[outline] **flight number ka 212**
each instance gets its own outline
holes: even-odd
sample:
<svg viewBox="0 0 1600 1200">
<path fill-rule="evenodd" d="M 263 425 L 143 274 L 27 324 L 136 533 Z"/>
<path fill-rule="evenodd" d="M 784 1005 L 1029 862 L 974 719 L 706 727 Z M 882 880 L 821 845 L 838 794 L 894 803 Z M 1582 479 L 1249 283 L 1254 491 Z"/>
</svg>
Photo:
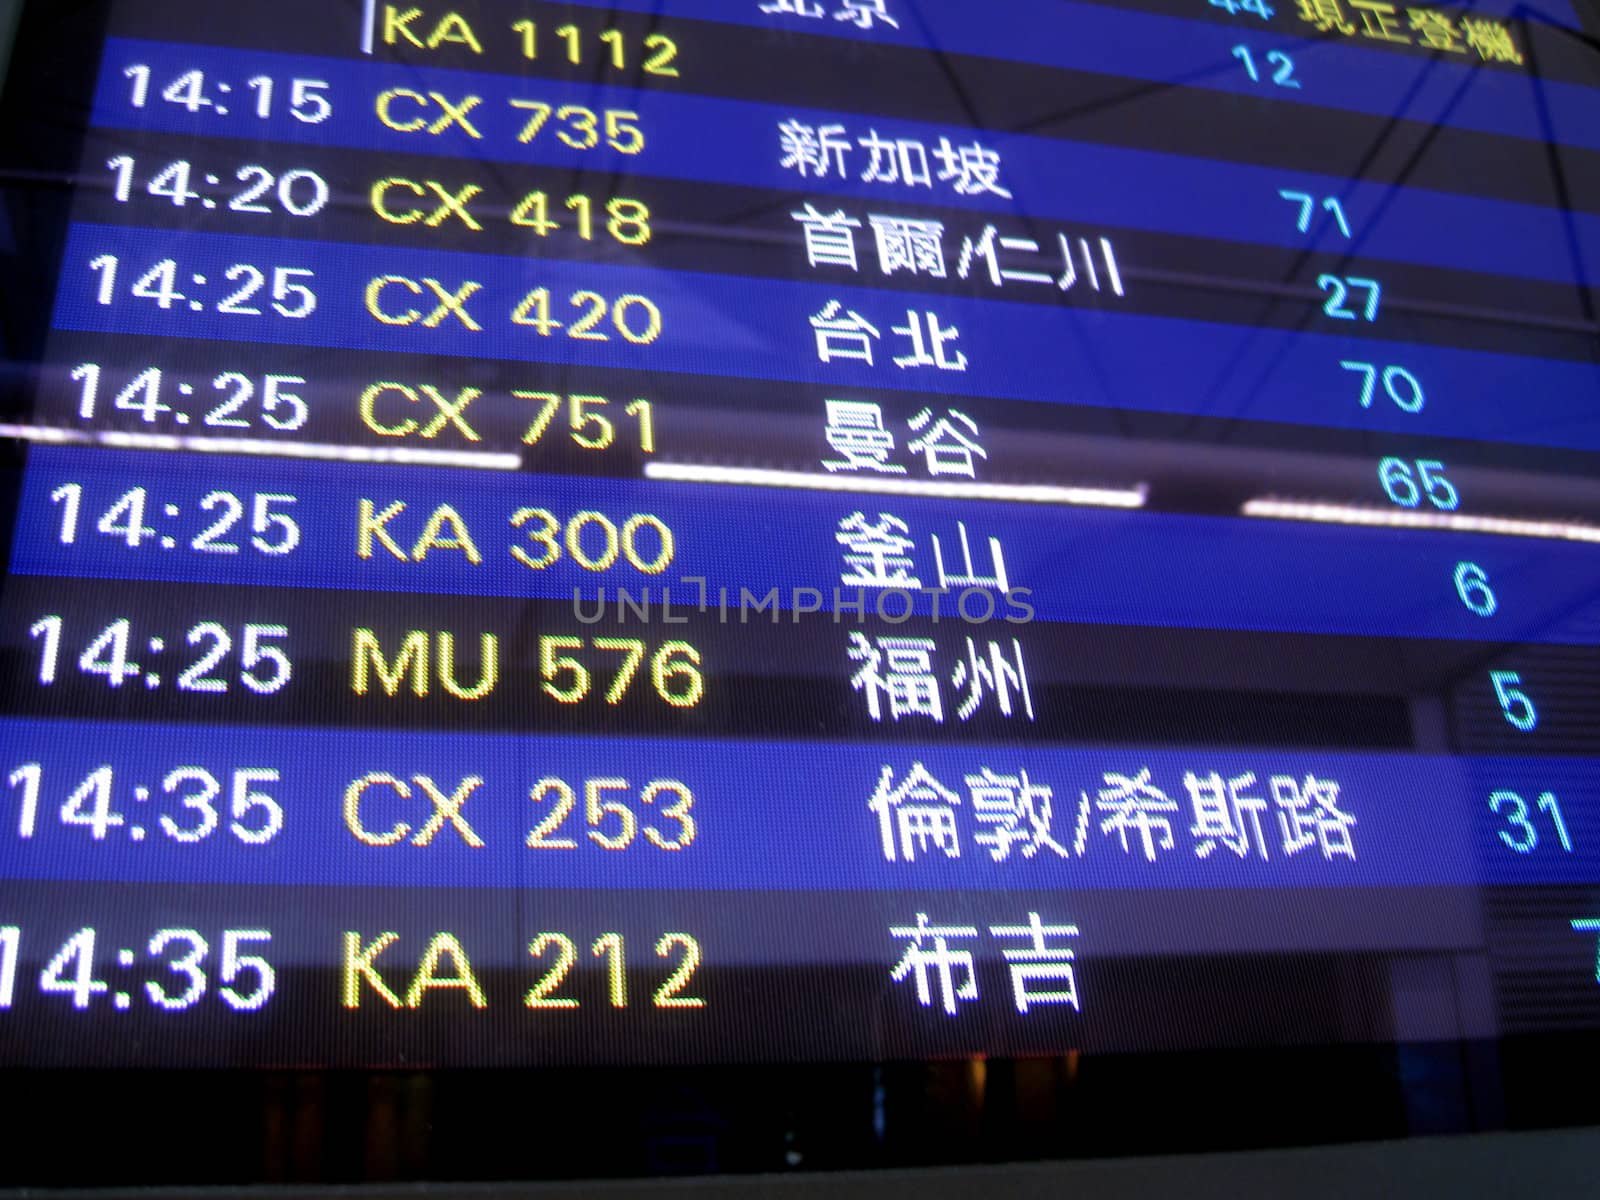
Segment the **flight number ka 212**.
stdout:
<svg viewBox="0 0 1600 1200">
<path fill-rule="evenodd" d="M 486 1010 L 490 1002 L 462 940 L 453 933 L 441 931 L 430 937 L 410 971 L 394 960 L 401 953 L 401 934 L 389 931 L 370 937 L 354 930 L 343 934 L 341 1006 L 358 1011 L 369 998 L 391 1009 L 422 1009 L 437 992 L 453 998 L 452 1003 Z M 542 965 L 534 983 L 522 996 L 523 1007 L 538 1011 L 577 1010 L 583 999 L 571 994 L 572 976 L 581 960 L 604 968 L 604 1000 L 611 1010 L 627 1009 L 637 1001 L 629 981 L 629 946 L 621 932 L 605 932 L 588 942 L 587 954 L 580 954 L 580 940 L 566 933 L 551 931 L 537 933 L 528 944 L 528 954 Z M 691 981 L 701 964 L 702 952 L 698 940 L 685 932 L 667 932 L 654 941 L 654 954 L 664 962 L 665 977 L 650 992 L 648 1006 L 659 1009 L 703 1009 L 706 999 L 690 993 Z"/>
</svg>

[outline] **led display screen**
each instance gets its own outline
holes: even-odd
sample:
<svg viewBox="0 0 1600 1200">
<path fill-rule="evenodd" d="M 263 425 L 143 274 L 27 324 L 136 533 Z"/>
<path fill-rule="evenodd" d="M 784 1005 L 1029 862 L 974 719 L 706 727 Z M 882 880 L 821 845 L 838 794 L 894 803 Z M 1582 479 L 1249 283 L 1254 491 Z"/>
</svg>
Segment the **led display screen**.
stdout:
<svg viewBox="0 0 1600 1200">
<path fill-rule="evenodd" d="M 0 597 L 0 1066 L 437 1069 L 866 1062 L 1469 1041 L 1600 1028 L 1600 65 L 1592 13 L 1557 0 L 1460 6 L 1371 0 L 780 0 L 115 2 L 25 7 L 4 106 L 5 575 Z"/>
</svg>

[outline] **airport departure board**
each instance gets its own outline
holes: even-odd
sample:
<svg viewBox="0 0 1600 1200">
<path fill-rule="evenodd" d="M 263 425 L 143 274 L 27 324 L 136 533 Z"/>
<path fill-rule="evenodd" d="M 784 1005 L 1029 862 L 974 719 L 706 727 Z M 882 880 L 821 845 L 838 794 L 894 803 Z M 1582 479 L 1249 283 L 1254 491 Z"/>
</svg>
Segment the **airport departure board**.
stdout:
<svg viewBox="0 0 1600 1200">
<path fill-rule="evenodd" d="M 13 1067 L 357 1068 L 862 1062 L 1474 1040 L 1600 1027 L 1600 64 L 1592 13 L 1565 5 L 1344 0 L 397 0 L 120 1 L 26 6 L 3 114 L 8 566 L 0 596 L 0 1064 Z"/>
</svg>

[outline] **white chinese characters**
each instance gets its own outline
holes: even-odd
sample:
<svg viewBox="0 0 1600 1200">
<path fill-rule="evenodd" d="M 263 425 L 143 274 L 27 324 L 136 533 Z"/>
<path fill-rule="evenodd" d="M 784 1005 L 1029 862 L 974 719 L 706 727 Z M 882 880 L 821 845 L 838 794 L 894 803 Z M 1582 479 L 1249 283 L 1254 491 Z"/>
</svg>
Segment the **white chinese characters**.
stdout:
<svg viewBox="0 0 1600 1200">
<path fill-rule="evenodd" d="M 942 785 L 918 761 L 897 784 L 890 766 L 883 767 L 877 790 L 868 806 L 878 817 L 883 854 L 887 861 L 914 861 L 918 853 L 941 852 L 952 859 L 960 857 L 960 841 L 953 809 L 962 802 L 959 796 Z"/>
<path fill-rule="evenodd" d="M 1059 253 L 1050 270 L 1027 270 L 1020 267 L 1020 256 L 1028 255 L 1027 266 L 1044 266 L 1043 253 L 1038 242 L 1030 238 L 1000 236 L 997 227 L 990 223 L 977 239 L 964 238 L 957 267 L 958 277 L 966 280 L 982 265 L 990 283 L 998 288 L 1010 283 L 1053 285 L 1063 292 L 1069 292 L 1081 282 L 1096 293 L 1102 290 L 1102 275 L 1106 287 L 1120 298 L 1126 294 L 1119 265 L 1111 241 L 1104 237 L 1097 238 L 1097 248 L 1085 237 L 1071 238 L 1064 231 L 1057 234 Z M 1002 265 L 1002 251 L 1006 252 L 1005 261 L 1008 265 Z"/>
<path fill-rule="evenodd" d="M 949 371 L 966 371 L 968 363 L 966 353 L 959 351 L 950 352 L 949 347 L 960 337 L 959 330 L 954 326 L 942 326 L 936 313 L 930 310 L 922 312 L 906 310 L 906 326 L 893 326 L 891 331 L 907 338 L 910 343 L 910 352 L 893 358 L 894 365 L 903 369 L 930 366 Z"/>
<path fill-rule="evenodd" d="M 845 309 L 842 302 L 834 299 L 808 319 L 813 329 L 818 360 L 825 364 L 853 360 L 874 366 L 873 343 L 882 339 L 882 333 L 867 317 L 853 309 Z M 905 311 L 906 324 L 891 326 L 891 332 L 905 338 L 909 344 L 907 352 L 893 356 L 893 364 L 902 369 L 933 367 L 948 371 L 966 371 L 968 364 L 967 354 L 951 348 L 961 335 L 954 325 L 944 326 L 935 311 Z"/>
<path fill-rule="evenodd" d="M 1104 777 L 1106 786 L 1099 792 L 1096 807 L 1102 815 L 1100 826 L 1102 834 L 1116 833 L 1125 854 L 1130 852 L 1130 835 L 1149 861 L 1155 862 L 1158 850 L 1171 850 L 1175 846 L 1170 815 L 1178 812 L 1178 805 L 1150 783 L 1150 769 L 1145 767 L 1133 777 L 1108 771 Z"/>
<path fill-rule="evenodd" d="M 852 689 L 865 693 L 869 716 L 874 721 L 882 721 L 886 711 L 893 721 L 912 716 L 923 716 L 942 724 L 945 716 L 940 683 L 932 663 L 936 647 L 932 638 L 881 636 L 870 640 L 861 632 L 851 631 L 848 653 L 850 660 L 862 664 L 851 678 Z"/>
<path fill-rule="evenodd" d="M 978 142 L 957 145 L 944 135 L 931 147 L 919 138 L 883 138 L 874 127 L 864 135 L 853 136 L 842 123 L 815 125 L 791 118 L 778 124 L 780 168 L 796 172 L 802 179 L 849 179 L 854 168 L 848 160 L 866 160 L 855 176 L 860 181 L 935 191 L 935 184 L 946 184 L 959 196 L 990 194 L 1011 200 L 1013 194 L 1001 184 L 1001 155 Z"/>
<path fill-rule="evenodd" d="M 808 262 L 811 267 L 828 266 L 845 267 L 853 272 L 858 270 L 858 264 L 854 230 L 861 228 L 861 220 L 848 216 L 841 208 L 830 213 L 822 213 L 813 205 L 808 203 L 801 209 L 790 214 L 802 227 Z"/>
<path fill-rule="evenodd" d="M 910 863 L 937 850 L 949 858 L 960 858 L 961 839 L 956 813 L 962 804 L 961 796 L 937 780 L 921 762 L 917 762 L 896 782 L 892 766 L 884 765 L 868 808 L 877 818 L 885 861 Z M 1053 827 L 1053 789 L 1032 780 L 1026 770 L 999 772 L 983 766 L 963 779 L 976 823 L 982 828 L 972 840 L 985 849 L 994 862 L 1006 862 L 1015 851 L 1023 860 L 1044 853 L 1068 858 L 1068 849 L 1057 841 Z"/>
<path fill-rule="evenodd" d="M 927 1009 L 937 1005 L 949 1016 L 957 1016 L 961 1004 L 979 1000 L 976 961 L 972 949 L 951 944 L 979 938 L 976 925 L 933 925 L 926 912 L 917 912 L 914 925 L 889 927 L 890 936 L 908 943 L 889 976 L 897 984 L 913 979 L 918 1003 Z M 1079 936 L 1078 926 L 1045 924 L 1037 911 L 1029 911 L 1026 925 L 989 925 L 988 932 L 997 942 L 1008 943 L 1025 940 L 1025 945 L 1003 948 L 1000 955 L 1007 966 L 1014 1007 L 1025 1016 L 1035 1005 L 1065 1005 L 1081 1012 L 1074 970 L 1075 951 L 1058 940 Z"/>
<path fill-rule="evenodd" d="M 841 519 L 834 537 L 843 550 L 845 569 L 840 581 L 845 586 L 917 589 L 922 587 L 911 553 L 916 545 L 907 522 L 890 513 L 879 512 L 875 520 L 858 510 Z M 966 523 L 958 520 L 954 542 L 947 548 L 948 536 L 930 535 L 938 589 L 994 589 L 1005 593 L 1011 588 L 1003 548 L 998 536 L 987 537 L 987 565 L 983 565 L 981 554 L 976 559 Z"/>
<path fill-rule="evenodd" d="M 921 716 L 942 725 L 946 717 L 940 674 L 933 661 L 938 648 L 933 638 L 880 635 L 870 639 L 858 630 L 850 632 L 848 658 L 860 665 L 851 678 L 852 689 L 865 695 L 869 719 L 880 723 L 886 715 L 893 721 Z M 1004 718 L 1022 717 L 1035 721 L 1035 712 L 1019 640 L 978 642 L 970 637 L 965 639 L 965 655 L 949 678 L 951 687 L 961 698 L 955 710 L 959 721 L 968 721 L 988 704 Z"/>
<path fill-rule="evenodd" d="M 873 366 L 873 341 L 881 339 L 881 333 L 871 322 L 854 310 L 844 310 L 841 301 L 833 300 L 809 319 L 814 332 L 818 359 L 825 364 L 846 359 L 860 361 L 869 366 Z"/>
<path fill-rule="evenodd" d="M 888 0 L 842 0 L 841 5 L 831 13 L 834 21 L 847 22 L 862 30 L 870 30 L 881 24 L 899 30 L 899 23 L 888 11 Z M 824 5 L 816 0 L 770 0 L 758 6 L 760 12 L 772 15 L 786 15 L 821 21 L 829 18 Z"/>
<path fill-rule="evenodd" d="M 1035 238 L 1005 235 L 991 222 L 976 236 L 962 236 L 954 267 L 955 278 L 985 280 L 995 289 L 1018 284 L 1051 287 L 1066 294 L 1077 289 L 1126 297 L 1124 277 L 1113 242 L 1105 236 L 1086 237 L 1059 230 L 1047 249 Z M 944 280 L 952 275 L 945 249 L 946 224 L 940 220 L 867 212 L 864 219 L 838 205 L 828 212 L 809 201 L 789 215 L 800 226 L 810 268 L 838 267 L 860 274 L 862 257 L 859 240 L 869 236 L 881 276 L 909 275 Z M 821 178 L 827 169 L 842 175 L 838 165 L 848 147 L 838 140 L 836 125 L 814 132 L 804 154 L 798 152 L 793 167 Z M 906 165 L 896 166 L 893 180 L 877 160 L 889 152 L 880 149 L 869 168 L 868 180 L 905 181 Z"/>
<path fill-rule="evenodd" d="M 821 464 L 827 472 L 871 472 L 881 474 L 906 475 L 906 465 L 892 461 L 896 453 L 896 438 L 886 425 L 880 404 L 863 401 L 827 400 L 824 436 L 835 457 L 823 459 Z M 910 436 L 905 449 L 921 458 L 926 472 L 931 478 L 952 477 L 976 479 L 978 461 L 990 457 L 980 441 L 978 424 L 964 412 L 952 408 L 935 418 L 935 409 L 923 407 L 906 422 Z"/>
<path fill-rule="evenodd" d="M 1216 771 L 1202 773 L 1187 771 L 1183 778 L 1194 819 L 1189 828 L 1196 859 L 1211 859 L 1221 847 L 1241 859 L 1271 860 L 1264 823 L 1269 801 L 1253 792 L 1257 776 L 1249 771 L 1227 777 Z M 1283 774 L 1271 775 L 1268 785 L 1281 834 L 1280 852 L 1286 859 L 1316 848 L 1324 860 L 1357 859 L 1352 832 L 1357 818 L 1339 807 L 1340 784 L 1308 773 L 1303 779 Z M 1125 854 L 1140 856 L 1152 863 L 1176 847 L 1175 830 L 1181 806 L 1153 783 L 1148 766 L 1132 775 L 1106 771 L 1095 804 L 1102 834 L 1114 835 Z"/>
<path fill-rule="evenodd" d="M 839 581 L 846 586 L 886 587 L 921 589 L 921 580 L 912 574 L 915 565 L 908 553 L 914 546 L 907 523 L 890 513 L 879 513 L 876 520 L 871 520 L 858 510 L 841 520 L 835 538 L 844 549 L 843 558 L 847 568 Z"/>
<path fill-rule="evenodd" d="M 1056 787 L 1025 768 L 998 770 L 984 764 L 962 776 L 963 791 L 942 781 L 920 760 L 897 779 L 893 766 L 884 764 L 867 807 L 876 819 L 885 861 L 906 865 L 937 855 L 960 860 L 963 842 L 970 839 L 995 864 L 1086 858 L 1097 834 L 1112 852 L 1136 863 L 1157 864 L 1178 851 L 1186 834 L 1195 859 L 1263 863 L 1305 855 L 1327 862 L 1356 861 L 1355 816 L 1341 806 L 1340 783 L 1313 773 L 1269 775 L 1264 795 L 1255 772 L 1185 771 L 1183 777 L 1188 809 L 1156 784 L 1152 769 L 1102 772 L 1096 794 L 1081 790 L 1076 810 L 1057 815 Z M 933 667 L 932 639 L 897 639 L 914 645 L 914 658 L 891 659 L 880 637 L 877 649 L 887 671 L 897 667 L 902 675 L 892 684 L 886 672 L 883 685 L 891 718 L 944 712 Z M 863 654 L 867 639 L 856 633 Z"/>
<path fill-rule="evenodd" d="M 1026 860 L 1046 850 L 1062 858 L 1069 857 L 1069 851 L 1056 840 L 1052 829 L 1053 793 L 1051 788 L 1031 781 L 1026 770 L 1002 774 L 984 766 L 979 772 L 965 777 L 976 822 L 985 827 L 976 834 L 974 842 L 987 848 L 994 862 L 1005 862 L 1015 849 Z"/>
<path fill-rule="evenodd" d="M 934 419 L 932 408 L 923 408 L 908 421 L 909 428 L 919 436 L 908 442 L 908 450 L 923 455 L 928 475 L 937 478 L 943 476 L 976 477 L 976 458 L 987 459 L 988 454 L 976 440 L 979 434 L 977 423 L 960 410 L 949 409 L 944 416 Z"/>
<path fill-rule="evenodd" d="M 944 222 L 869 214 L 880 270 L 885 276 L 900 272 L 942 279 L 946 277 L 946 266 L 943 248 Z"/>
<path fill-rule="evenodd" d="M 1194 818 L 1190 833 L 1196 838 L 1195 851 L 1197 858 L 1207 859 L 1220 845 L 1242 859 L 1255 853 L 1264 861 L 1269 856 L 1261 822 L 1268 807 L 1266 799 L 1246 794 L 1257 778 L 1251 771 L 1224 780 L 1220 773 L 1213 771 L 1203 777 L 1186 771 L 1184 785 L 1192 803 Z"/>
<path fill-rule="evenodd" d="M 1291 856 L 1314 847 L 1320 850 L 1323 858 L 1345 857 L 1353 861 L 1356 856 L 1350 831 L 1356 823 L 1355 817 L 1338 809 L 1339 787 L 1337 781 L 1317 779 L 1308 773 L 1302 783 L 1292 776 L 1277 775 L 1272 777 L 1269 784 L 1278 812 L 1285 856 Z"/>
<path fill-rule="evenodd" d="M 941 1005 L 947 1014 L 953 1016 L 958 1012 L 958 1002 L 976 1000 L 978 996 L 975 960 L 970 949 L 952 949 L 951 940 L 976 938 L 979 932 L 975 926 L 934 926 L 925 912 L 917 912 L 915 926 L 890 926 L 890 935 L 898 939 L 909 939 L 910 943 L 891 972 L 891 980 L 898 983 L 914 977 L 918 1002 L 925 1008 L 934 1004 L 934 987 L 938 989 Z"/>
</svg>

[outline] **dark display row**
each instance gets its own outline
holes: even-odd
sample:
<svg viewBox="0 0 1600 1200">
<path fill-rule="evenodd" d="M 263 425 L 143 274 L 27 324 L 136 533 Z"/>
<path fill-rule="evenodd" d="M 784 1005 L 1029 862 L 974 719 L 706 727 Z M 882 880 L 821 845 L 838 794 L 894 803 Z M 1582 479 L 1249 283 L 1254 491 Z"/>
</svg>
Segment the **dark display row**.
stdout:
<svg viewBox="0 0 1600 1200">
<path fill-rule="evenodd" d="M 1595 453 L 1561 448 L 1584 434 L 1583 426 L 1529 424 L 1523 416 L 1537 397 L 1475 405 L 1468 419 L 1448 397 L 1430 396 L 1419 372 L 1351 359 L 1316 403 L 1301 393 L 1298 408 L 1266 401 L 1212 416 L 952 394 L 934 401 L 911 392 L 589 365 L 513 362 L 344 350 L 63 331 L 52 335 L 50 359 L 34 371 L 36 394 L 18 374 L 8 424 L 43 427 L 31 437 L 159 449 L 199 444 L 329 461 L 383 461 L 638 478 L 651 463 L 764 470 L 809 475 L 811 485 L 885 495 L 947 492 L 977 500 L 1028 496 L 1032 485 L 1053 484 L 1115 494 L 1143 489 L 1145 511 L 1230 515 L 1292 481 L 1304 498 L 1390 505 L 1377 470 L 1381 458 L 1437 459 L 1466 480 L 1471 511 L 1513 518 L 1600 522 L 1600 489 L 1592 489 Z"/>
<path fill-rule="evenodd" d="M 313 894 L 243 886 L 138 890 L 108 885 L 30 886 L 27 895 L 0 897 L 7 1065 L 266 1065 L 300 1061 L 364 1067 L 898 1059 L 1255 1044 L 1486 1037 L 1499 1029 L 1475 894 L 1449 890 L 1104 894 L 1099 892 L 818 894 L 489 892 L 320 890 Z M 1566 1026 L 1593 1024 L 1593 941 L 1568 923 L 1567 994 L 1590 998 L 1590 1016 L 1573 1013 Z"/>
<path fill-rule="evenodd" d="M 653 734 L 674 736 L 857 737 L 901 743 L 996 738 L 1028 743 L 1164 742 L 1185 745 L 1294 745 L 1527 755 L 1586 754 L 1599 722 L 1593 647 L 1275 634 L 963 619 L 958 612 L 894 622 L 852 612 L 816 611 L 804 616 L 734 600 L 723 610 L 714 591 L 704 612 L 682 591 L 663 608 L 660 591 L 570 601 L 201 586 L 12 578 L 1 605 L 9 712 L 31 715 L 201 722 Z"/>
</svg>

